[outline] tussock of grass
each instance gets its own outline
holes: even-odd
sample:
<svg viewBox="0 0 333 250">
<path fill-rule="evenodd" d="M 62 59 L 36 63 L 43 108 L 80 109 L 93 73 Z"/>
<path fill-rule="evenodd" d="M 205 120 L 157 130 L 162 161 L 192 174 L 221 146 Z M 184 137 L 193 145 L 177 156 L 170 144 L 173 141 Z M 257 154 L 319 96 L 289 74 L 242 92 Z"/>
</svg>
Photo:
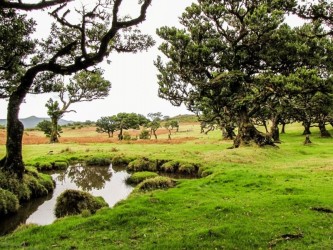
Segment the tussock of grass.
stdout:
<svg viewBox="0 0 333 250">
<path fill-rule="evenodd" d="M 86 160 L 86 165 L 89 166 L 107 166 L 111 164 L 111 159 L 107 157 L 92 157 Z"/>
<path fill-rule="evenodd" d="M 154 172 L 158 170 L 157 167 L 156 161 L 149 160 L 149 159 L 144 157 L 132 161 L 128 164 L 127 169 L 129 171 L 137 172 L 138 171 L 149 171 Z"/>
<path fill-rule="evenodd" d="M 177 161 L 170 161 L 165 163 L 161 166 L 161 170 L 167 173 L 176 173 L 178 170 L 180 163 Z"/>
<path fill-rule="evenodd" d="M 153 178 L 158 176 L 158 174 L 154 172 L 142 171 L 144 172 L 137 172 L 131 175 L 126 181 L 129 184 L 134 184 L 136 185 L 143 181 L 147 179 Z"/>
<path fill-rule="evenodd" d="M 112 161 L 112 165 L 119 166 L 127 166 L 132 160 L 133 162 L 133 158 L 129 157 L 126 157 L 125 155 L 119 154 L 121 155 L 116 155 L 112 158 L 111 163 Z"/>
<path fill-rule="evenodd" d="M 157 189 L 162 189 L 174 187 L 176 184 L 176 182 L 170 178 L 169 177 L 160 176 L 156 177 L 147 179 L 140 183 L 137 187 L 138 190 L 143 191 L 147 191 Z"/>
<path fill-rule="evenodd" d="M 77 190 L 66 190 L 57 198 L 55 210 L 55 214 L 57 218 L 64 217 L 64 216 L 82 214 L 80 213 L 87 214 L 86 210 L 93 214 L 99 209 L 108 205 L 102 197 L 95 197 L 90 194 L 89 193 Z"/>
<path fill-rule="evenodd" d="M 56 161 L 52 164 L 52 168 L 57 170 L 61 170 L 59 169 L 63 170 L 66 169 L 69 165 L 67 161 Z"/>
<path fill-rule="evenodd" d="M 17 211 L 19 207 L 19 202 L 17 197 L 12 193 L 11 192 L 0 188 L 0 216 L 3 215 L 5 215 L 13 213 Z"/>
</svg>

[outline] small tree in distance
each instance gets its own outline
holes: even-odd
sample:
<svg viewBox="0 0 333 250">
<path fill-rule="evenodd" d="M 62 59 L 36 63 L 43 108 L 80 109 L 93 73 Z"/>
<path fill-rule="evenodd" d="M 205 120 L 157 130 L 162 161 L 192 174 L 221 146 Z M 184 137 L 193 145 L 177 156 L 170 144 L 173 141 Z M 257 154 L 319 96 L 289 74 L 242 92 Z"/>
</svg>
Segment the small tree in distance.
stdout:
<svg viewBox="0 0 333 250">
<path fill-rule="evenodd" d="M 113 133 L 117 130 L 117 123 L 112 115 L 108 117 L 101 117 L 101 118 L 97 120 L 96 125 L 96 131 L 99 133 L 107 133 L 109 137 L 109 138 L 113 137 Z"/>
<path fill-rule="evenodd" d="M 149 128 L 150 126 L 151 131 L 151 135 L 153 134 L 155 138 L 156 139 L 157 139 L 157 135 L 156 132 L 161 126 L 161 119 L 163 116 L 160 111 L 155 113 L 149 113 L 148 116 L 151 120 L 148 125 Z"/>
<path fill-rule="evenodd" d="M 74 103 L 87 101 L 91 101 L 97 99 L 101 99 L 107 96 L 111 87 L 111 83 L 103 78 L 100 70 L 93 71 L 95 72 L 83 71 L 74 75 L 73 80 L 72 78 L 67 86 L 61 81 L 57 87 L 57 89 L 59 92 L 59 97 L 62 104 L 62 107 L 59 106 L 59 102 L 51 99 L 45 104 L 48 109 L 48 115 L 50 116 L 52 124 L 52 131 L 50 137 L 50 142 L 55 143 L 59 142 L 58 135 L 58 121 L 62 118 L 65 113 L 70 112 L 75 112 L 75 110 L 68 110 L 69 106 Z M 67 95 L 67 99 L 66 101 L 65 95 Z"/>
<path fill-rule="evenodd" d="M 43 132 L 44 132 L 44 134 L 48 137 L 50 137 L 52 132 L 52 122 L 47 120 L 42 120 L 44 121 L 39 122 L 36 127 Z M 58 135 L 58 137 L 60 137 L 60 133 L 62 133 L 62 129 L 60 125 L 59 124 L 57 129 Z"/>
</svg>

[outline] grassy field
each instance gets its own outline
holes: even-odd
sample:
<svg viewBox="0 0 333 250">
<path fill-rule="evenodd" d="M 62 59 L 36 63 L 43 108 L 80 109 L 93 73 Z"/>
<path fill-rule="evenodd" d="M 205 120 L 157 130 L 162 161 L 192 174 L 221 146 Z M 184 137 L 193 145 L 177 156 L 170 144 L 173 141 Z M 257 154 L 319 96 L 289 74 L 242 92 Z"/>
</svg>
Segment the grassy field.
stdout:
<svg viewBox="0 0 333 250">
<path fill-rule="evenodd" d="M 122 142 L 109 138 L 104 134 L 97 134 L 93 128 L 86 128 L 64 131 L 59 144 L 48 144 L 40 132 L 30 131 L 25 134 L 23 151 L 25 162 L 31 164 L 37 161 L 50 161 L 60 159 L 83 159 L 93 156 L 123 155 L 135 158 L 143 156 L 151 159 L 184 160 L 201 164 L 202 170 L 211 175 L 197 179 L 180 179 L 174 188 L 144 192 L 134 191 L 127 200 L 121 202 L 111 209 L 103 209 L 89 217 L 77 216 L 60 219 L 48 226 L 24 226 L 13 234 L 0 238 L 0 249 L 317 249 L 333 249 L 333 139 L 321 139 L 315 128 L 311 138 L 313 143 L 307 146 L 303 145 L 302 127 L 295 125 L 287 127 L 287 134 L 281 135 L 282 144 L 277 148 L 244 147 L 239 149 L 227 150 L 233 142 L 221 140 L 221 131 L 212 131 L 208 135 L 200 134 L 198 124 L 189 123 L 180 125 L 180 132 L 173 134 L 171 140 L 167 140 L 167 132 L 161 129 L 158 140 L 143 141 L 137 140 Z M 4 145 L 0 152 L 4 154 Z"/>
</svg>

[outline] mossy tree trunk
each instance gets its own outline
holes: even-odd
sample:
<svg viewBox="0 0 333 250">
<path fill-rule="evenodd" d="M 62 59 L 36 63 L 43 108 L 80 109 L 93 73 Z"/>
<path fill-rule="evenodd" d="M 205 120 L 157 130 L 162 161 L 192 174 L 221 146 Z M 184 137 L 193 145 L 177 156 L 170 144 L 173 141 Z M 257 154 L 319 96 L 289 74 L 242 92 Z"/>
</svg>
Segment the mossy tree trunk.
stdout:
<svg viewBox="0 0 333 250">
<path fill-rule="evenodd" d="M 57 143 L 59 142 L 59 138 L 58 123 L 58 119 L 55 117 L 51 117 L 51 121 L 52 127 L 50 137 L 50 143 Z"/>
<path fill-rule="evenodd" d="M 238 130 L 238 134 L 235 139 L 234 142 L 233 148 L 237 148 L 241 146 L 242 145 L 250 145 L 254 143 L 255 144 L 259 146 L 265 146 L 267 145 L 276 146 L 269 135 L 263 133 L 257 130 L 253 124 L 251 123 L 249 118 L 246 112 L 243 112 L 240 117 Z"/>
<path fill-rule="evenodd" d="M 24 130 L 24 127 L 22 123 L 19 119 L 19 113 L 20 107 L 33 82 L 33 80 L 38 71 L 31 70 L 26 72 L 25 76 L 21 80 L 21 84 L 15 91 L 11 93 L 8 104 L 7 121 L 7 127 L 6 150 L 6 155 L 1 159 L 0 164 L 1 168 L 12 173 L 16 174 L 18 178 L 22 178 L 25 170 L 22 153 L 22 142 Z"/>
<path fill-rule="evenodd" d="M 280 118 L 279 120 L 279 115 L 276 115 L 271 118 L 272 125 L 271 126 L 271 137 L 273 138 L 274 142 L 275 142 L 279 143 L 280 141 L 280 135 L 278 126 L 279 122 Z"/>
</svg>

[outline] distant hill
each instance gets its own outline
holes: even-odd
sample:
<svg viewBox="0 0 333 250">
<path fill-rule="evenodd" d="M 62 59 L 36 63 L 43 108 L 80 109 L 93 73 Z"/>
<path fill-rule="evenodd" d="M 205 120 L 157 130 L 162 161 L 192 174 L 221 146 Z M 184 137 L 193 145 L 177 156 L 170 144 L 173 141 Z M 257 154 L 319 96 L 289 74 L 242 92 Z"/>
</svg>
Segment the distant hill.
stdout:
<svg viewBox="0 0 333 250">
<path fill-rule="evenodd" d="M 23 123 L 25 129 L 26 128 L 35 128 L 39 122 L 43 121 L 44 120 L 50 120 L 50 118 L 40 118 L 35 116 L 32 116 L 25 118 L 19 120 Z M 62 119 L 59 120 L 59 125 L 65 125 L 69 123 L 73 123 L 73 121 L 69 121 Z M 6 126 L 7 122 L 7 120 L 5 119 L 0 119 L 0 125 L 2 125 Z"/>
</svg>

